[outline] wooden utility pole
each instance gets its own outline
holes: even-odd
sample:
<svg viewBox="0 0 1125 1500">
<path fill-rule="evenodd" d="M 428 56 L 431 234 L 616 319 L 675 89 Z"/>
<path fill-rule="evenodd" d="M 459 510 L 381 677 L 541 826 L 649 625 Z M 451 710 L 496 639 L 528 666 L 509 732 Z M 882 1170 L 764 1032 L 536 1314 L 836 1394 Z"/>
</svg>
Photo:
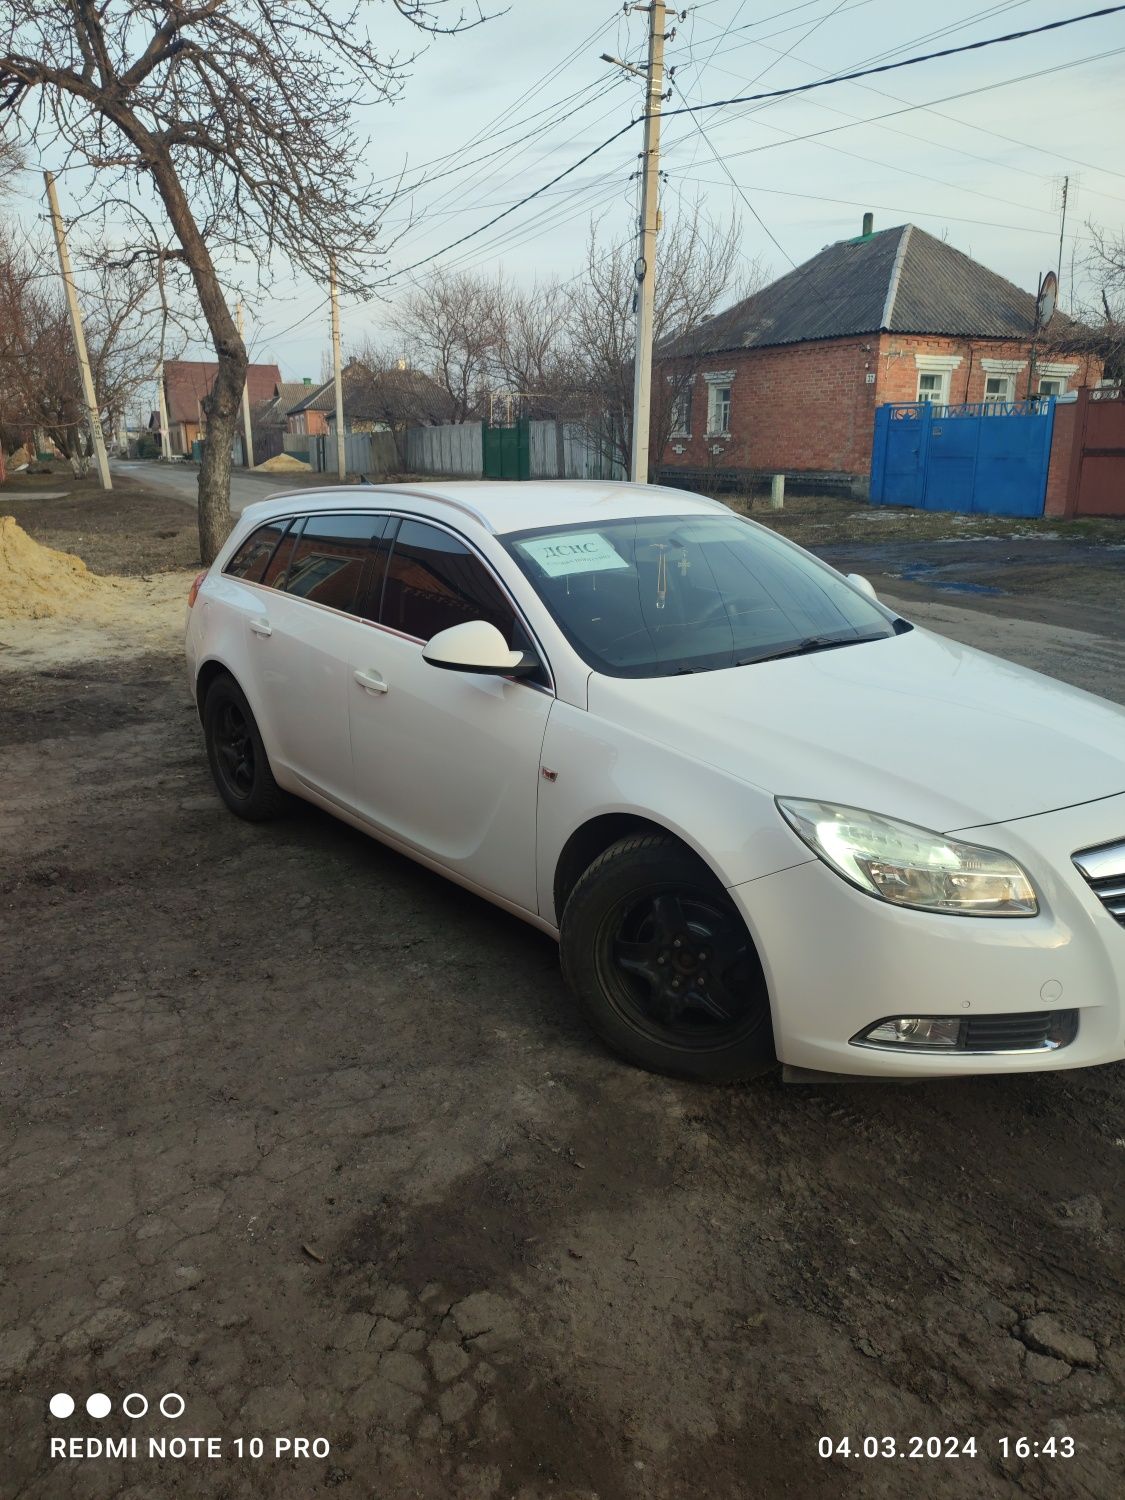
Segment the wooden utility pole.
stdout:
<svg viewBox="0 0 1125 1500">
<path fill-rule="evenodd" d="M 630 480 L 636 483 L 648 483 L 656 259 L 658 220 L 660 121 L 663 90 L 663 69 L 666 7 L 662 0 L 653 0 L 650 5 L 633 5 L 634 10 L 649 10 L 649 39 L 647 64 L 644 151 L 641 178 L 641 199 L 638 257 L 635 268 L 637 283 L 637 314 Z"/>
<path fill-rule="evenodd" d="M 335 260 L 333 256 L 330 260 L 331 325 L 335 399 L 337 473 L 342 481 L 346 476 L 346 446 L 345 442 L 339 311 L 339 303 Z"/>
<path fill-rule="evenodd" d="M 53 175 L 49 172 L 44 172 L 52 225 L 71 324 L 75 350 L 79 365 L 84 396 L 101 485 L 105 491 L 113 489 L 108 460 L 74 280 Z"/>
<path fill-rule="evenodd" d="M 243 385 L 242 400 L 242 410 L 244 434 L 244 463 L 247 470 L 252 470 L 254 466 L 254 451 L 248 388 L 248 372 Z M 244 335 L 243 306 L 240 298 L 237 304 L 237 326 L 240 337 Z"/>
<path fill-rule="evenodd" d="M 162 456 L 165 461 L 170 461 L 171 455 L 169 422 L 165 391 L 164 370 L 164 363 L 162 359 L 158 371 L 158 402 L 161 426 L 161 438 Z"/>
</svg>

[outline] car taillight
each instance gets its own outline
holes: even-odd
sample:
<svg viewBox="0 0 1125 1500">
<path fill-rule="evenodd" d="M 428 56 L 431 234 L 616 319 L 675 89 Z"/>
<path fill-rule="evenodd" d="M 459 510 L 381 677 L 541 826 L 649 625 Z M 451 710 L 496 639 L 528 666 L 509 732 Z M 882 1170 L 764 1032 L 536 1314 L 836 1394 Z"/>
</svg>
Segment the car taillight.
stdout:
<svg viewBox="0 0 1125 1500">
<path fill-rule="evenodd" d="M 200 588 L 207 577 L 209 570 L 205 569 L 197 574 L 190 588 L 188 598 L 188 609 L 192 608 L 197 598 Z"/>
</svg>

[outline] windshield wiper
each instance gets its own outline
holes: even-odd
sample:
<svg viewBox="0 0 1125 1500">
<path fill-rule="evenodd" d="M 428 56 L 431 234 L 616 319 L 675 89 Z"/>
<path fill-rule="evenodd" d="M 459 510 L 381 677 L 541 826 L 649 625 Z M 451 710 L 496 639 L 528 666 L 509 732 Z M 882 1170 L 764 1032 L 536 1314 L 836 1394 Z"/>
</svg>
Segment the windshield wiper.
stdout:
<svg viewBox="0 0 1125 1500">
<path fill-rule="evenodd" d="M 746 658 L 736 664 L 740 666 L 800 656 L 817 652 L 890 638 L 881 632 L 880 634 L 840 638 L 813 636 L 808 637 L 791 647 L 761 656 Z"/>
</svg>

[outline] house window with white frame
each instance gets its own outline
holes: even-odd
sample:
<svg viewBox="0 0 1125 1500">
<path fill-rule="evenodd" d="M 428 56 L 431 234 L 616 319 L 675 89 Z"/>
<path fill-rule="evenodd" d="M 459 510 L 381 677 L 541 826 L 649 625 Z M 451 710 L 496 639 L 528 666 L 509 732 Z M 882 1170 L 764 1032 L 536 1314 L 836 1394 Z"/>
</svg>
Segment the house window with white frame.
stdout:
<svg viewBox="0 0 1125 1500">
<path fill-rule="evenodd" d="M 1078 370 L 1078 364 L 1056 363 L 1037 363 L 1036 369 L 1037 381 L 1037 393 L 1041 396 L 1060 396 L 1068 391 L 1070 379 Z"/>
<path fill-rule="evenodd" d="M 984 394 L 984 403 L 1007 403 L 1014 400 L 1014 377 L 1010 374 L 992 374 L 985 377 Z"/>
<path fill-rule="evenodd" d="M 917 398 L 919 402 L 942 404 L 946 404 L 947 396 L 948 372 L 922 371 L 919 375 Z"/>
<path fill-rule="evenodd" d="M 709 383 L 708 388 L 708 412 L 707 431 L 708 435 L 730 435 L 731 388 L 729 384 Z"/>
<path fill-rule="evenodd" d="M 692 398 L 692 388 L 690 383 L 685 383 L 673 394 L 671 435 L 679 437 L 690 437 L 691 433 Z"/>
</svg>

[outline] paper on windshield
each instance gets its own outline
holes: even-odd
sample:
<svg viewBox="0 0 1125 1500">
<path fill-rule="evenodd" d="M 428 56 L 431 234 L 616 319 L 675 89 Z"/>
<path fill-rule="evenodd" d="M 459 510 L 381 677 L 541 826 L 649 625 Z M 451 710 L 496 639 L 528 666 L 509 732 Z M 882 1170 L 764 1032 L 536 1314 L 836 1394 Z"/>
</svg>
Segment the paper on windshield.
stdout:
<svg viewBox="0 0 1125 1500">
<path fill-rule="evenodd" d="M 550 579 L 613 569 L 628 569 L 630 565 L 603 534 L 588 532 L 530 539 L 520 544 L 523 551 L 537 563 Z"/>
</svg>

